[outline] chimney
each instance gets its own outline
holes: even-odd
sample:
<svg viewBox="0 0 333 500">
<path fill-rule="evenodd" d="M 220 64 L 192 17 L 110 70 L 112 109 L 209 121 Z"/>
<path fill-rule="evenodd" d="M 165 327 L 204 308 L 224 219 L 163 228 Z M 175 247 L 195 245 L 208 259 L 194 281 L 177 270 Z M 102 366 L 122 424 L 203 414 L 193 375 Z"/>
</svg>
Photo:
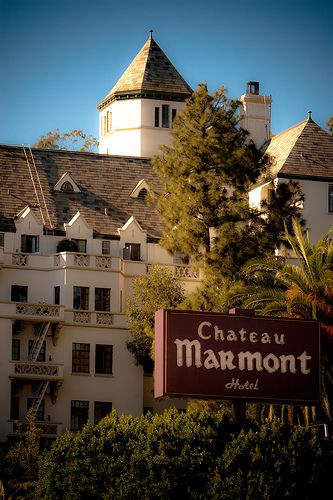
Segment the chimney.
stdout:
<svg viewBox="0 0 333 500">
<path fill-rule="evenodd" d="M 248 131 L 251 138 L 259 149 L 270 139 L 271 104 L 272 100 L 271 96 L 262 96 L 259 92 L 259 82 L 253 81 L 247 82 L 246 94 L 242 95 L 239 100 L 240 102 L 240 126 Z"/>
</svg>

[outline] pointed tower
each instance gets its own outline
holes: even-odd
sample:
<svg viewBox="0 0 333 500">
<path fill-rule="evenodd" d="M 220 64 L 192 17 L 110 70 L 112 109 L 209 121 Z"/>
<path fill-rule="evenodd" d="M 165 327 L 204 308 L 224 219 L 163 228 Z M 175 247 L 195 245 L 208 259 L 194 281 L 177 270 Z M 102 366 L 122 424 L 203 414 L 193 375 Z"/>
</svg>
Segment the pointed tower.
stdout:
<svg viewBox="0 0 333 500">
<path fill-rule="evenodd" d="M 250 136 L 258 148 L 262 147 L 270 138 L 271 105 L 272 101 L 271 96 L 263 96 L 259 94 L 259 82 L 251 82 L 253 81 L 247 83 L 247 92 L 240 97 L 240 126 L 245 129 L 250 133 Z"/>
<path fill-rule="evenodd" d="M 159 152 L 159 145 L 170 143 L 170 131 L 174 117 L 183 109 L 185 99 L 189 97 L 193 91 L 172 64 L 153 38 L 151 31 L 148 39 L 142 48 L 116 84 L 98 106 L 100 122 L 99 152 L 105 154 L 149 157 Z"/>
</svg>

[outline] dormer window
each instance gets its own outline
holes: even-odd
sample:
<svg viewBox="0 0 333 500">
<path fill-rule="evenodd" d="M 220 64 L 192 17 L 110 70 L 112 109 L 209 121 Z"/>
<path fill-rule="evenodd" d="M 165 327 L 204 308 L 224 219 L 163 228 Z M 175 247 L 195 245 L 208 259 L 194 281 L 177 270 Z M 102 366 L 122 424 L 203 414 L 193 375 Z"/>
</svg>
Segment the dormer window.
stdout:
<svg viewBox="0 0 333 500">
<path fill-rule="evenodd" d="M 60 178 L 57 182 L 54 187 L 54 191 L 60 191 L 66 193 L 81 193 L 80 189 L 72 178 L 70 174 L 66 171 Z"/>
<path fill-rule="evenodd" d="M 137 198 L 143 200 L 145 199 L 148 193 L 149 189 L 149 187 L 147 183 L 144 179 L 141 179 L 135 187 L 130 195 L 131 198 Z"/>
<path fill-rule="evenodd" d="M 21 235 L 21 252 L 26 253 L 35 253 L 39 252 L 39 236 L 35 235 Z"/>
<path fill-rule="evenodd" d="M 125 260 L 140 261 L 141 259 L 141 245 L 137 243 L 125 243 L 125 247 L 123 250 L 123 259 Z"/>
<path fill-rule="evenodd" d="M 139 192 L 137 197 L 140 199 L 143 199 L 143 201 L 146 197 L 148 193 L 146 188 L 142 188 Z"/>
<path fill-rule="evenodd" d="M 74 188 L 72 184 L 68 181 L 67 181 L 63 183 L 61 187 L 61 191 L 69 193 L 70 192 L 74 192 Z"/>
</svg>

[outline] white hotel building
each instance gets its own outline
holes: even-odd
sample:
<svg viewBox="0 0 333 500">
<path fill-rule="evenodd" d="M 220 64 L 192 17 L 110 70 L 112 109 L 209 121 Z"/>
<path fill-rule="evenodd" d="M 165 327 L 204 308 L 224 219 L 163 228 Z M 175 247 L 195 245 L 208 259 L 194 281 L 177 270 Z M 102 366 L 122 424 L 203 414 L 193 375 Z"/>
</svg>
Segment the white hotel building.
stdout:
<svg viewBox="0 0 333 500">
<path fill-rule="evenodd" d="M 148 272 L 149 265 L 156 263 L 170 267 L 189 292 L 199 284 L 200 278 L 191 267 L 182 264 L 159 245 L 162 229 L 161 220 L 145 202 L 145 196 L 156 180 L 149 158 L 158 152 L 158 145 L 169 143 L 173 117 L 181 111 L 192 91 L 151 36 L 112 90 L 98 106 L 100 117 L 100 154 L 6 146 L 0 147 L 0 442 L 15 434 L 17 422 L 24 421 L 28 408 L 33 407 L 45 438 L 56 437 L 67 429 L 78 430 L 86 421 L 97 422 L 114 407 L 119 414 L 141 415 L 147 408 L 160 412 L 171 403 L 184 407 L 185 401 L 154 400 L 152 378 L 136 365 L 125 343 L 132 338 L 127 328 L 125 309 L 133 277 Z M 315 239 L 333 225 L 333 139 L 310 118 L 270 140 L 270 97 L 260 96 L 257 82 L 249 82 L 246 94 L 241 97 L 242 125 L 249 129 L 258 146 L 268 143 L 267 152 L 275 157 L 274 179 L 250 193 L 251 202 L 258 204 L 278 182 L 294 177 L 300 181 L 305 193 L 304 215 Z M 75 246 L 75 250 L 68 246 L 69 239 Z"/>
</svg>

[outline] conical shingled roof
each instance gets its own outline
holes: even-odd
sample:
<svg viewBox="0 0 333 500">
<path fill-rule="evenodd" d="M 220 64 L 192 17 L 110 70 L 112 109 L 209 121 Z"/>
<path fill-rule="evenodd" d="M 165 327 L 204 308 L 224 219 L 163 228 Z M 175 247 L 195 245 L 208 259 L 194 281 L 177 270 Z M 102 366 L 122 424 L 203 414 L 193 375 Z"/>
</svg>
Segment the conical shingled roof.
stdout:
<svg viewBox="0 0 333 500">
<path fill-rule="evenodd" d="M 273 137 L 268 146 L 265 152 L 273 159 L 273 176 L 288 178 L 293 178 L 319 180 L 333 180 L 333 138 L 310 118 L 309 118 Z"/>
<path fill-rule="evenodd" d="M 112 100 L 119 99 L 125 99 L 142 97 L 171 100 L 183 101 L 191 95 L 193 91 L 172 64 L 168 58 L 155 41 L 151 35 L 132 62 L 112 89 L 98 106 L 98 110 L 108 105 Z"/>
</svg>

